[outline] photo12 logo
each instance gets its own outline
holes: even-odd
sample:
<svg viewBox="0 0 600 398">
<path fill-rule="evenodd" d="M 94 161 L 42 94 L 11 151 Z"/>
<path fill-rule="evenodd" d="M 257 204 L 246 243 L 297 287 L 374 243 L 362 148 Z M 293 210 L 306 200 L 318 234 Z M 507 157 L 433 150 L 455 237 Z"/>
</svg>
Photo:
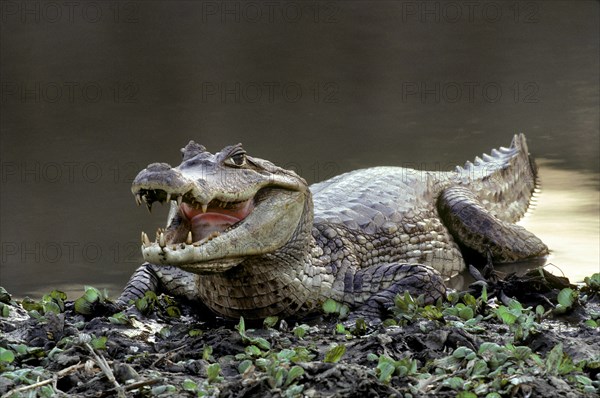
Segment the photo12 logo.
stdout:
<svg viewBox="0 0 600 398">
<path fill-rule="evenodd" d="M 502 22 L 515 23 L 538 23 L 540 19 L 540 4 L 536 2 L 512 1 L 502 1 L 498 2 L 488 1 L 402 1 L 401 6 L 401 17 L 403 23 L 415 22 L 420 23 L 457 23 L 461 22 L 474 23 L 498 23 Z"/>
<path fill-rule="evenodd" d="M 444 82 L 414 81 L 406 81 L 401 83 L 401 102 L 405 103 L 410 102 L 419 102 L 423 104 L 456 103 L 497 103 L 504 99 L 514 103 L 537 103 L 541 101 L 538 96 L 540 89 L 539 85 L 534 81 L 503 83 L 490 81 L 486 82 Z"/>
<path fill-rule="evenodd" d="M 263 82 L 254 81 L 250 82 L 229 81 L 207 82 L 202 82 L 200 89 L 202 103 L 268 103 L 270 104 L 279 102 L 292 103 L 296 103 L 304 99 L 310 101 L 317 103 L 338 103 L 339 85 L 335 82 L 321 82 L 301 83 L 293 81 L 289 81 L 279 82 L 275 81 Z"/>
<path fill-rule="evenodd" d="M 132 104 L 138 102 L 139 86 L 136 82 L 114 82 L 107 84 L 96 81 L 4 81 L 0 83 L 0 103 L 5 104 L 15 103 L 26 104 L 53 103 L 98 103 L 104 99 L 116 103 Z"/>
<path fill-rule="evenodd" d="M 0 19 L 3 23 L 16 22 L 24 24 L 33 23 L 37 24 L 42 23 L 76 23 L 81 22 L 94 24 L 103 22 L 118 23 L 139 23 L 139 6 L 137 2 L 123 1 L 48 1 L 44 0 L 30 1 L 1 0 L 0 5 Z"/>
<path fill-rule="evenodd" d="M 131 184 L 137 173 L 146 166 L 132 162 L 123 162 L 117 161 L 109 163 L 69 161 L 56 161 L 42 162 L 34 160 L 2 161 L 0 165 L 1 184 L 42 184 L 46 183 L 57 184 L 94 184 L 102 182 L 111 182 L 117 184 Z"/>
<path fill-rule="evenodd" d="M 68 241 L 3 241 L 0 245 L 2 253 L 1 258 L 3 264 L 44 263 L 60 263 L 61 265 L 87 263 L 106 263 L 110 262 L 121 263 L 141 263 L 140 242 L 124 242 L 102 243 L 90 241 L 86 242 Z"/>
<path fill-rule="evenodd" d="M 204 24 L 208 22 L 231 23 L 298 23 L 302 21 L 317 23 L 335 23 L 339 21 L 340 10 L 339 2 L 303 1 L 201 1 L 201 7 L 202 15 L 201 20 Z"/>
</svg>

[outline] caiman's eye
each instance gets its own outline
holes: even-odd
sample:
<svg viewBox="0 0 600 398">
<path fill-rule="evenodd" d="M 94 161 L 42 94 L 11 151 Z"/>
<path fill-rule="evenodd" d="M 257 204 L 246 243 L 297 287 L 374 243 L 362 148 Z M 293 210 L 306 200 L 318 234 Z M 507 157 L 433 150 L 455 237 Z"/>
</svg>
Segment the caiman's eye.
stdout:
<svg viewBox="0 0 600 398">
<path fill-rule="evenodd" d="M 246 156 L 245 152 L 237 152 L 230 156 L 230 157 L 225 161 L 231 165 L 238 166 L 244 166 L 246 163 Z"/>
</svg>

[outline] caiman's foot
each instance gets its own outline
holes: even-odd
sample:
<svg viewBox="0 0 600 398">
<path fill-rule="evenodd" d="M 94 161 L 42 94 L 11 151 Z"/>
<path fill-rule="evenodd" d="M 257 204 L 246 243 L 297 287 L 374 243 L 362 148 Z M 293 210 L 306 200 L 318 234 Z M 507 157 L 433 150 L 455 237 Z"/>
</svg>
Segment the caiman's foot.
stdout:
<svg viewBox="0 0 600 398">
<path fill-rule="evenodd" d="M 503 263 L 514 262 L 537 257 L 541 257 L 548 254 L 548 248 L 542 241 L 533 234 L 522 227 L 500 220 L 483 207 L 472 191 L 462 187 L 453 187 L 444 191 L 438 202 L 438 208 L 444 223 L 456 240 L 460 243 L 484 255 L 489 250 L 495 263 Z"/>
<path fill-rule="evenodd" d="M 362 280 L 361 287 L 355 286 L 354 295 L 366 297 L 364 303 L 356 310 L 350 313 L 347 324 L 354 325 L 358 319 L 363 318 L 369 327 L 375 327 L 381 323 L 384 315 L 393 308 L 395 296 L 409 292 L 414 298 L 424 294 L 425 303 L 430 304 L 435 302 L 440 298 L 445 298 L 446 290 L 442 277 L 436 270 L 431 267 L 418 264 L 393 263 L 389 264 L 383 264 L 359 271 L 353 281 Z"/>
<path fill-rule="evenodd" d="M 159 284 L 159 279 L 155 270 L 155 266 L 147 262 L 138 267 L 138 268 L 131 277 L 119 298 L 117 299 L 116 304 L 122 308 L 126 308 L 129 304 L 131 300 L 136 300 L 143 297 L 147 291 L 157 292 Z"/>
</svg>

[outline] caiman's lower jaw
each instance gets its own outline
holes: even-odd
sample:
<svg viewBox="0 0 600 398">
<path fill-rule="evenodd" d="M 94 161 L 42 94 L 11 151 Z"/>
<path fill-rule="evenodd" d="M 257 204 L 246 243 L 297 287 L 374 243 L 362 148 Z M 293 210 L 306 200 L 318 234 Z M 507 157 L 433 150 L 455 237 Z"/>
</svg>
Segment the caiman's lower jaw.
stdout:
<svg viewBox="0 0 600 398">
<path fill-rule="evenodd" d="M 258 191 L 253 197 L 228 201 L 213 199 L 208 204 L 199 202 L 189 193 L 182 195 L 170 194 L 158 189 L 138 191 L 138 202 L 144 201 L 151 204 L 154 200 L 163 202 L 173 197 L 166 229 L 159 228 L 154 242 L 151 242 L 147 234 L 142 232 L 142 252 L 145 260 L 155 264 L 176 266 L 187 271 L 201 274 L 206 273 L 222 272 L 237 265 L 249 256 L 265 253 L 277 249 L 289 239 L 298 223 L 304 203 L 304 193 L 274 188 L 265 188 Z"/>
</svg>

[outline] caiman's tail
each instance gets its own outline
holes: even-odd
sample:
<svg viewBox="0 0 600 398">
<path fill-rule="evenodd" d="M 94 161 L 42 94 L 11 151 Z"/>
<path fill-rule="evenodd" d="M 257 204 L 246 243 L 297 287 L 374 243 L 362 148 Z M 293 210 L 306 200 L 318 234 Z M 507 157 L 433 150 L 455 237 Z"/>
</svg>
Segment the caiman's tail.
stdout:
<svg viewBox="0 0 600 398">
<path fill-rule="evenodd" d="M 467 162 L 464 167 L 457 166 L 456 171 L 461 184 L 469 187 L 477 196 L 485 208 L 491 213 L 500 219 L 507 222 L 514 222 L 520 219 L 528 209 L 532 195 L 538 186 L 537 173 L 537 168 L 533 159 L 529 154 L 524 133 L 515 135 L 509 148 L 500 147 L 491 151 L 491 155 L 483 154 L 483 159 L 476 157 L 473 163 Z"/>
</svg>

